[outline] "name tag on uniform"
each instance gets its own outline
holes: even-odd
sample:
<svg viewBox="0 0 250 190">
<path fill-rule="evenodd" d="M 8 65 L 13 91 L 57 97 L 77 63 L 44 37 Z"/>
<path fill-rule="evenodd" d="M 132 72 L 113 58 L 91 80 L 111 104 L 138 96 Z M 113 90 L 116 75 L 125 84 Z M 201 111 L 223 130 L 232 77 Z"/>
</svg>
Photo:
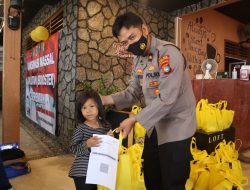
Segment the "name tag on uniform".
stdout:
<svg viewBox="0 0 250 190">
<path fill-rule="evenodd" d="M 160 76 L 160 73 L 158 72 L 149 72 L 151 73 L 146 73 L 146 78 L 152 78 L 150 79 L 155 78 L 153 79 L 157 78 L 157 80 Z"/>
</svg>

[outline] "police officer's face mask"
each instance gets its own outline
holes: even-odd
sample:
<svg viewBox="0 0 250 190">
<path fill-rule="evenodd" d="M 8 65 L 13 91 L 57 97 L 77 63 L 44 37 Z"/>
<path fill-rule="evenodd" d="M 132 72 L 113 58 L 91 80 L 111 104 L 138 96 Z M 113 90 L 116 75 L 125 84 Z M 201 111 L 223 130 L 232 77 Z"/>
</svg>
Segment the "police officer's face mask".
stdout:
<svg viewBox="0 0 250 190">
<path fill-rule="evenodd" d="M 127 51 L 132 53 L 137 56 L 139 56 L 143 55 L 146 49 L 147 45 L 147 38 L 142 35 L 140 39 L 136 42 L 132 44 L 130 44 L 127 50 Z"/>
</svg>

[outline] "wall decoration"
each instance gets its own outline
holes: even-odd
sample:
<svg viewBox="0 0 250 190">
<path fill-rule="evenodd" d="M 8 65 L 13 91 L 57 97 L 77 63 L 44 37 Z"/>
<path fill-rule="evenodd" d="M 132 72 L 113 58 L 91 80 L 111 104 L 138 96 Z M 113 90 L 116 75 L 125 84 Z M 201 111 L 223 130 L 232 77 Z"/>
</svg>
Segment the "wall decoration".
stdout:
<svg viewBox="0 0 250 190">
<path fill-rule="evenodd" d="M 26 52 L 26 91 L 25 104 L 26 116 L 34 122 L 51 133 L 55 135 L 56 123 L 56 99 L 57 95 L 56 91 L 57 87 L 57 73 L 58 51 L 58 33 L 55 33 L 45 42 L 40 43 L 32 49 Z"/>
<path fill-rule="evenodd" d="M 195 74 L 199 74 L 201 63 L 206 59 L 214 59 L 218 64 L 218 71 L 225 71 L 225 56 L 228 56 L 225 52 L 225 40 L 229 40 L 236 43 L 239 42 L 238 29 L 242 24 L 235 20 L 222 14 L 211 8 L 194 13 L 185 15 L 181 17 L 182 21 L 181 30 L 181 49 L 187 60 L 189 71 L 191 78 L 194 78 Z"/>
<path fill-rule="evenodd" d="M 46 28 L 43 26 L 39 26 L 37 27 L 33 30 L 31 31 L 30 36 L 32 40 L 36 42 L 45 41 L 49 38 L 49 33 L 47 29 L 48 28 Z"/>
<path fill-rule="evenodd" d="M 205 21 L 203 17 L 197 17 L 197 18 L 187 21 L 188 22 L 185 28 L 184 29 L 184 34 L 182 38 L 182 48 L 186 57 L 189 66 L 188 68 L 193 71 L 191 71 L 193 75 L 200 70 L 201 63 L 206 59 L 210 58 L 211 59 L 215 59 L 218 64 L 220 61 L 220 55 L 217 51 L 215 44 L 216 40 L 216 34 L 211 28 L 207 26 Z"/>
</svg>

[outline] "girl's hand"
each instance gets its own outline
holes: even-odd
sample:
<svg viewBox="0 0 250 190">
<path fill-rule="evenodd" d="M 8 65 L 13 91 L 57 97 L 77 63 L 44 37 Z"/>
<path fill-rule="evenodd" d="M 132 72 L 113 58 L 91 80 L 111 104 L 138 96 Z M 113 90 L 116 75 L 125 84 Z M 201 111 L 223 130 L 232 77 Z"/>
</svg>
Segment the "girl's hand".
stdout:
<svg viewBox="0 0 250 190">
<path fill-rule="evenodd" d="M 112 130 L 109 130 L 107 134 L 108 135 L 114 137 Z"/>
<path fill-rule="evenodd" d="M 101 139 L 95 136 L 94 136 L 90 138 L 86 141 L 86 143 L 88 148 L 93 147 L 98 147 L 102 141 L 101 140 Z"/>
</svg>

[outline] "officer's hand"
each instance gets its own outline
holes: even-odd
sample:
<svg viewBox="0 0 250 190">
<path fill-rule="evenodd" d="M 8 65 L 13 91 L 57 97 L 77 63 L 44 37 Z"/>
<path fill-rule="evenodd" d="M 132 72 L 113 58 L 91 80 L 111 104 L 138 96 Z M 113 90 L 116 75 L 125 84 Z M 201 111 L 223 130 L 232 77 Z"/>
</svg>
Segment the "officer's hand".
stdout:
<svg viewBox="0 0 250 190">
<path fill-rule="evenodd" d="M 127 50 L 126 46 L 125 46 L 118 42 L 114 42 L 116 43 L 113 43 L 113 47 L 115 48 L 115 55 L 119 57 L 128 58 L 132 58 L 136 56 L 130 52 L 127 51 L 126 48 Z"/>
<path fill-rule="evenodd" d="M 103 105 L 106 105 L 106 97 L 99 94 L 100 97 Z"/>
<path fill-rule="evenodd" d="M 123 138 L 126 138 L 130 132 L 136 121 L 137 120 L 133 117 L 128 118 L 126 119 L 121 122 L 119 127 L 116 132 L 118 132 L 122 131 L 123 133 Z"/>
<path fill-rule="evenodd" d="M 101 100 L 103 105 L 113 105 L 114 103 L 112 96 L 108 95 L 109 96 L 102 96 L 100 95 Z"/>
<path fill-rule="evenodd" d="M 114 135 L 112 131 L 113 130 L 109 130 L 107 134 L 108 135 L 114 137 Z"/>
</svg>

